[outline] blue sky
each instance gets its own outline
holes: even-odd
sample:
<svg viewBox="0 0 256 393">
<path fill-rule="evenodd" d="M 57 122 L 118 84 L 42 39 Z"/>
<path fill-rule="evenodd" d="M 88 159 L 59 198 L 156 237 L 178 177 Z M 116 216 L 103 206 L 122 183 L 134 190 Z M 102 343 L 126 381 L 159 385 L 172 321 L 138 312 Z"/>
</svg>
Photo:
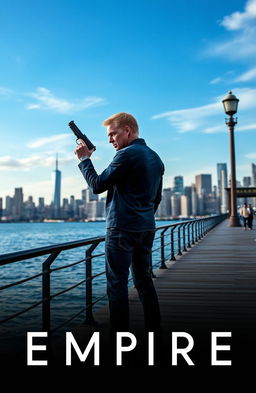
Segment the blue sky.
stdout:
<svg viewBox="0 0 256 393">
<path fill-rule="evenodd" d="M 102 121 L 112 114 L 122 111 L 131 113 L 138 119 L 141 135 L 153 149 L 159 153 L 166 166 L 164 187 L 172 186 L 174 176 L 183 175 L 187 186 L 194 182 L 195 174 L 212 173 L 216 185 L 216 162 L 227 162 L 229 169 L 229 137 L 221 101 L 230 89 L 240 98 L 236 134 L 237 179 L 251 175 L 250 164 L 256 160 L 256 0 L 243 1 L 197 0 L 151 0 L 110 1 L 65 0 L 11 1 L 2 0 L 0 8 L 1 23 L 0 28 L 0 106 L 1 114 L 0 131 L 1 135 L 0 154 L 0 196 L 13 195 L 14 187 L 23 187 L 25 198 L 32 194 L 36 199 L 42 195 L 49 203 L 52 196 L 51 172 L 54 168 L 56 151 L 59 156 L 59 166 L 62 172 L 62 198 L 74 195 L 79 199 L 85 185 L 77 165 L 77 160 L 74 154 L 75 140 L 67 124 L 72 119 L 90 137 L 97 147 L 92 159 L 98 172 L 102 172 L 116 153 L 108 143 Z"/>
</svg>

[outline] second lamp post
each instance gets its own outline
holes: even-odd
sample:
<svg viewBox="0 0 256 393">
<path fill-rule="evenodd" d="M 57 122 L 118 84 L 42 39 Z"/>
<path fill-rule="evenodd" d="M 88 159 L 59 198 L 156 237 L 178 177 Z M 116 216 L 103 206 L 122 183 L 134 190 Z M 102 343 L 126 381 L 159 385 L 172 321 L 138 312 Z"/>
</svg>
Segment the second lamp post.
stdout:
<svg viewBox="0 0 256 393">
<path fill-rule="evenodd" d="M 234 127 L 237 123 L 237 119 L 234 119 L 233 116 L 237 111 L 239 99 L 230 91 L 226 97 L 222 101 L 224 107 L 225 113 L 230 116 L 226 121 L 227 126 L 229 127 L 230 141 L 230 154 L 231 174 L 230 197 L 230 211 L 229 226 L 232 227 L 241 226 L 240 220 L 237 212 L 236 189 L 236 175 L 235 154 L 234 131 Z"/>
</svg>

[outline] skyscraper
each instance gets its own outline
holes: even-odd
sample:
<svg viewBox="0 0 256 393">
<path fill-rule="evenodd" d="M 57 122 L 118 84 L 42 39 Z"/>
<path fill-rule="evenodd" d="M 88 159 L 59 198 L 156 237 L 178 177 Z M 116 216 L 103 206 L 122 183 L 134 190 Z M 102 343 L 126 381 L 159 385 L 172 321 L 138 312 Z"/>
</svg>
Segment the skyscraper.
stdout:
<svg viewBox="0 0 256 393">
<path fill-rule="evenodd" d="M 56 156 L 56 169 L 53 171 L 52 175 L 54 190 L 52 205 L 53 211 L 53 218 L 60 218 L 60 214 L 61 196 L 61 172 L 62 171 L 58 170 L 58 156 Z"/>
<path fill-rule="evenodd" d="M 220 212 L 222 213 L 226 213 L 228 208 L 227 203 L 228 205 L 227 191 L 224 189 L 229 186 L 228 185 L 227 167 L 227 163 L 217 163 L 217 176 L 218 188 L 219 204 Z"/>
<path fill-rule="evenodd" d="M 195 181 L 197 192 L 199 196 L 204 195 L 202 194 L 207 195 L 212 193 L 212 179 L 211 174 L 201 174 L 196 176 L 195 178 L 196 182 Z"/>
<path fill-rule="evenodd" d="M 15 191 L 13 199 L 13 216 L 15 220 L 19 220 L 23 218 L 23 192 L 22 188 L 15 188 Z"/>
<path fill-rule="evenodd" d="M 173 191 L 174 193 L 178 193 L 183 194 L 184 189 L 184 185 L 183 176 L 175 176 L 174 179 L 174 184 Z"/>
<path fill-rule="evenodd" d="M 252 178 L 251 185 L 255 187 L 256 185 L 256 164 L 252 163 Z"/>
</svg>

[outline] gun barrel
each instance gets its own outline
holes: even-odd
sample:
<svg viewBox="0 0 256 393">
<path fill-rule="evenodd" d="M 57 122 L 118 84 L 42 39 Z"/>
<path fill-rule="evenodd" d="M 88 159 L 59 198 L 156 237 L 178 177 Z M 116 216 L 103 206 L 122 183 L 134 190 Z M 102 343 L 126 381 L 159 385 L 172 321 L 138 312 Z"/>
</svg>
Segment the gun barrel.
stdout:
<svg viewBox="0 0 256 393">
<path fill-rule="evenodd" d="M 68 124 L 71 129 L 74 133 L 77 138 L 78 139 L 82 139 L 85 143 L 90 151 L 92 149 L 96 150 L 96 148 L 92 143 L 80 130 L 76 125 L 73 120 L 68 123 Z"/>
</svg>

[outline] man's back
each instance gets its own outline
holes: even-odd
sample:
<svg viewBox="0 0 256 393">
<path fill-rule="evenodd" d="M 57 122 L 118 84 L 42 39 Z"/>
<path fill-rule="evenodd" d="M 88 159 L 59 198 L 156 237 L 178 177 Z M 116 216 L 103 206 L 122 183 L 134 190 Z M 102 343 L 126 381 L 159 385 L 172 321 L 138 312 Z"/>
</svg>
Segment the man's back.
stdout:
<svg viewBox="0 0 256 393">
<path fill-rule="evenodd" d="M 107 227 L 115 227 L 132 231 L 140 231 L 151 230 L 155 228 L 154 213 L 161 199 L 162 177 L 164 170 L 164 166 L 158 155 L 154 151 L 148 147 L 143 139 L 139 138 L 117 153 L 118 159 L 120 165 L 125 165 L 127 169 L 121 178 L 109 189 L 106 206 L 107 214 Z"/>
<path fill-rule="evenodd" d="M 154 214 L 161 199 L 162 183 L 162 178 L 164 171 L 164 166 L 158 155 L 146 145 L 144 139 L 137 138 L 124 148 L 118 151 L 110 165 L 98 176 L 90 160 L 82 161 L 79 166 L 87 182 L 94 193 L 101 193 L 107 190 L 106 213 L 107 228 L 113 227 L 129 231 L 142 231 L 153 230 L 155 226 Z"/>
</svg>

